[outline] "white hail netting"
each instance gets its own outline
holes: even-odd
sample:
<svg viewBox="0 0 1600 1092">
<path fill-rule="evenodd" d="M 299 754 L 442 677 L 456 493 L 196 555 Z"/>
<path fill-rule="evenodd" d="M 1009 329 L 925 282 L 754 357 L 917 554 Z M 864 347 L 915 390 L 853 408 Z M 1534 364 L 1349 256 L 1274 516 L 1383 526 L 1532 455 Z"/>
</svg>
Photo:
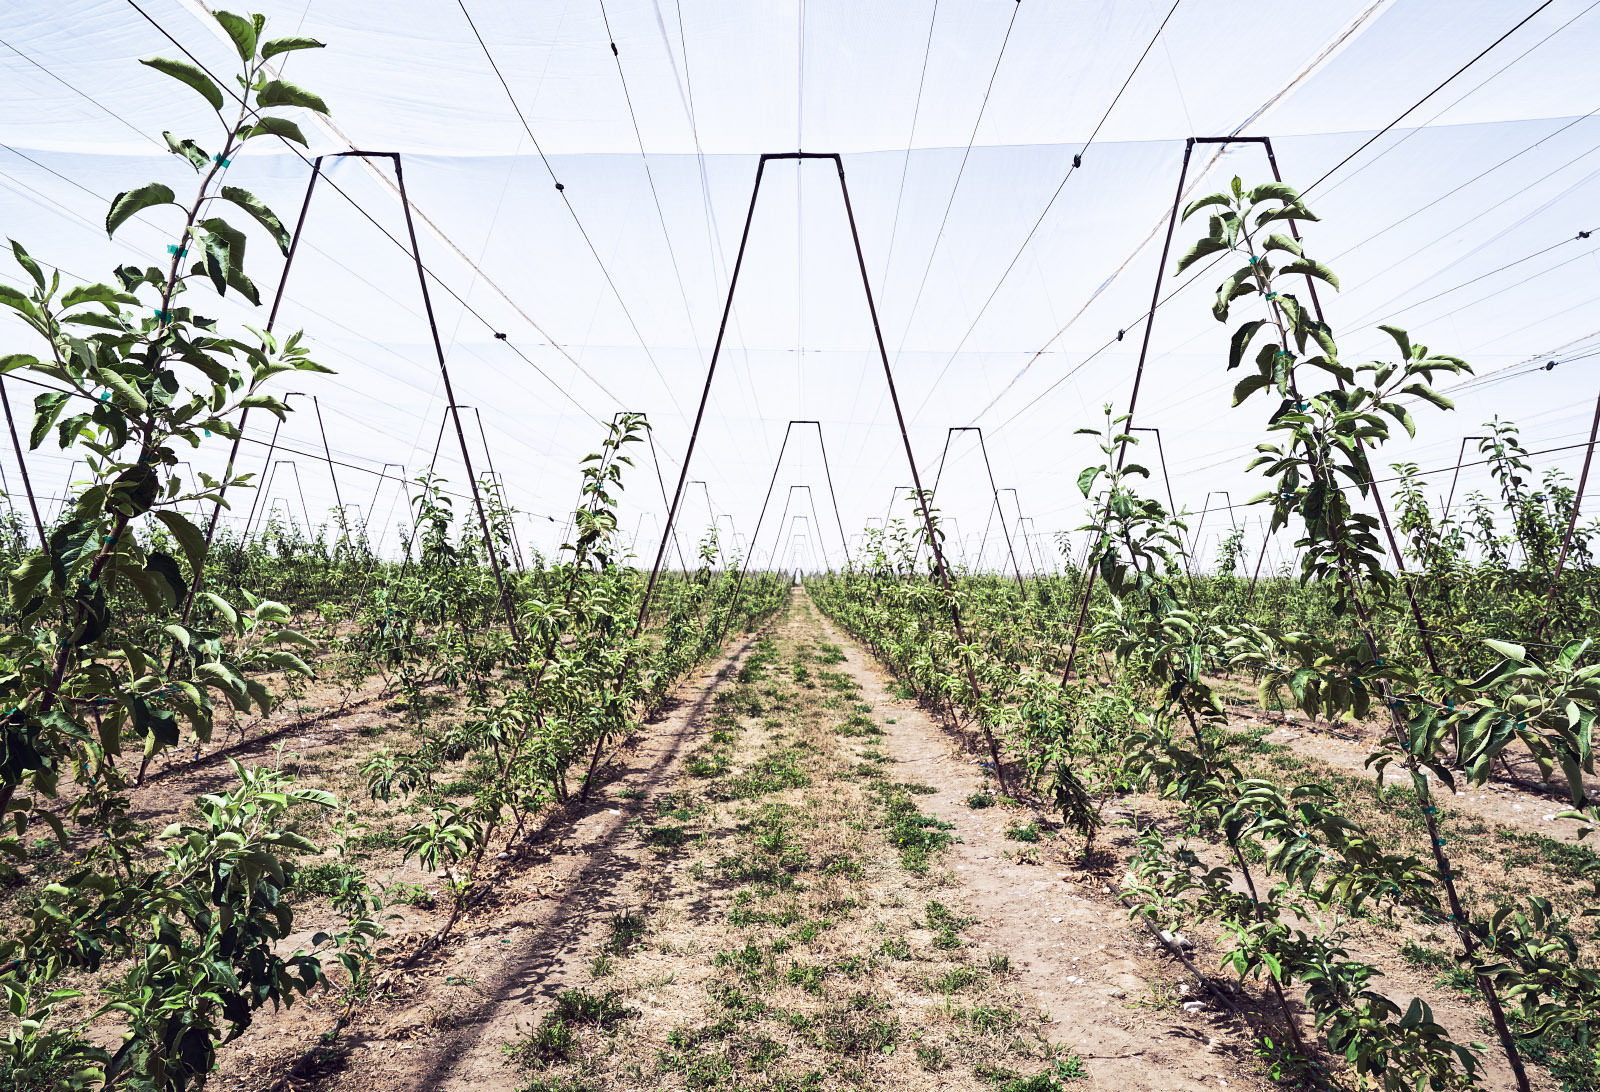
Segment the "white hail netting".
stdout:
<svg viewBox="0 0 1600 1092">
<path fill-rule="evenodd" d="M 1140 63 L 1171 3 L 956 0 L 929 2 L 734 3 L 727 0 L 469 0 L 466 6 L 543 152 L 540 157 L 456 2 L 271 0 L 270 32 L 320 37 L 328 49 L 286 56 L 285 74 L 331 104 L 331 127 L 302 118 L 316 154 L 358 148 L 401 152 L 458 401 L 476 408 L 527 545 L 552 550 L 576 495 L 578 463 L 619 408 L 649 413 L 668 491 L 675 484 L 725 298 L 760 152 L 842 152 L 869 275 L 917 457 L 930 485 L 950 426 L 982 425 L 1009 528 L 1042 565 L 1055 560 L 1049 537 L 1082 519 L 1074 478 L 1095 452 L 1071 431 L 1127 398 L 1186 135 L 1271 135 L 1286 181 L 1307 187 L 1535 9 L 1538 0 L 1295 0 L 1250 15 L 1226 0 L 1183 0 Z M 1595 182 L 1600 171 L 1600 16 L 1592 0 L 1556 0 L 1309 193 L 1308 251 L 1333 265 L 1347 290 L 1322 294 L 1348 359 L 1389 350 L 1375 324 L 1390 320 L 1493 377 L 1460 390 L 1458 414 L 1418 410 L 1421 437 L 1383 458 L 1453 466 L 1459 441 L 1495 413 L 1520 421 L 1538 463 L 1577 472 L 1596 392 L 1600 234 Z M 769 164 L 719 369 L 680 517 L 687 553 L 715 514 L 750 535 L 789 419 L 821 420 L 847 537 L 884 515 L 908 478 L 831 164 Z M 157 24 L 218 74 L 230 73 L 231 47 L 188 0 L 117 0 L 13 0 L 0 11 L 0 228 L 74 276 L 104 279 L 116 262 L 160 259 L 173 229 L 171 210 L 144 213 L 108 242 L 101 224 L 111 195 L 153 179 L 192 186 L 187 167 L 164 151 L 162 129 L 211 141 L 204 103 L 136 60 L 179 55 Z M 385 462 L 420 472 L 438 435 L 444 397 L 409 255 L 374 227 L 405 237 L 387 167 L 331 164 L 314 202 L 278 328 L 303 328 L 334 375 L 289 383 L 320 401 L 343 495 L 395 549 L 405 504 Z M 1204 555 L 1233 518 L 1254 526 L 1254 510 L 1214 511 L 1260 491 L 1242 468 L 1261 433 L 1259 410 L 1227 411 L 1226 332 L 1208 313 L 1214 270 L 1159 309 L 1136 423 L 1160 428 L 1178 505 L 1209 512 L 1199 536 Z M 839 563 L 842 550 L 813 429 L 795 429 L 758 550 L 790 564 Z M 956 553 L 997 566 L 1005 543 L 973 432 L 952 439 L 939 494 Z M 309 397 L 279 435 L 283 465 L 264 504 L 301 522 L 326 520 L 334 495 Z M 261 144 L 226 172 L 292 222 L 309 169 L 280 146 Z M 645 447 L 624 494 L 621 527 L 652 557 L 666 507 Z M 1196 149 L 1190 191 L 1270 177 L 1259 145 Z M 74 469 L 48 446 L 27 456 L 40 492 L 59 497 Z M 253 242 L 252 276 L 269 293 L 282 263 L 269 240 Z M 272 421 L 253 419 L 242 466 L 259 468 Z M 464 477 L 452 429 L 438 464 L 458 492 Z M 478 469 L 486 470 L 476 416 L 463 417 Z M 1466 468 L 1457 495 L 1489 485 L 1482 467 Z M 1084 146 L 1138 61 L 1132 81 L 1085 152 Z M 7 329 L 4 352 L 29 349 L 22 331 Z M 1200 229 L 1191 222 L 1175 235 L 1174 258 Z M 218 470 L 222 444 L 195 464 Z M 1151 436 L 1138 461 L 1156 465 Z"/>
</svg>

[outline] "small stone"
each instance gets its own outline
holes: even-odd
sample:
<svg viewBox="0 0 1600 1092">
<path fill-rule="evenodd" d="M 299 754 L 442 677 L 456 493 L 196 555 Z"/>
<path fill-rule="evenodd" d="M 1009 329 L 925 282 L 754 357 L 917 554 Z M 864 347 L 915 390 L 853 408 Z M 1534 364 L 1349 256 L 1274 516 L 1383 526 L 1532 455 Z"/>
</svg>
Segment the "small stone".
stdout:
<svg viewBox="0 0 1600 1092">
<path fill-rule="evenodd" d="M 1202 1001 L 1189 1001 L 1182 1004 L 1183 1011 L 1189 1014 L 1197 1014 L 1206 1010 L 1206 1004 Z"/>
<path fill-rule="evenodd" d="M 1127 997 L 1127 991 L 1118 987 L 1112 987 L 1107 991 L 1110 996 L 1114 998 L 1121 999 Z"/>
</svg>

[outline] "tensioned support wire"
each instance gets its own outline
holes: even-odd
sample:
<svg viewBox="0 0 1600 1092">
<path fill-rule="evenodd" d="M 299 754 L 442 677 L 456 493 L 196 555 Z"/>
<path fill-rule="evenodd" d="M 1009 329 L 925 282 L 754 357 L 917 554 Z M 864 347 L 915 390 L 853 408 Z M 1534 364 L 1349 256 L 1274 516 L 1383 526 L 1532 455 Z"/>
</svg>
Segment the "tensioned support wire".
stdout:
<svg viewBox="0 0 1600 1092">
<path fill-rule="evenodd" d="M 636 620 L 636 636 L 643 629 L 670 535 L 678 513 L 725 337 L 767 163 L 777 161 L 827 160 L 834 164 L 877 348 L 927 534 L 934 556 L 936 574 L 948 603 L 965 670 L 975 703 L 981 702 L 981 689 L 967 644 L 965 629 L 940 547 L 933 528 L 930 507 L 930 494 L 923 489 L 882 333 L 881 323 L 872 291 L 840 154 L 796 151 L 783 153 L 764 153 L 760 157 L 727 298 L 677 484 L 668 513 L 667 528 L 659 546 Z M 1004 788 L 1007 783 L 996 740 L 986 725 L 982 726 L 997 779 Z"/>
</svg>

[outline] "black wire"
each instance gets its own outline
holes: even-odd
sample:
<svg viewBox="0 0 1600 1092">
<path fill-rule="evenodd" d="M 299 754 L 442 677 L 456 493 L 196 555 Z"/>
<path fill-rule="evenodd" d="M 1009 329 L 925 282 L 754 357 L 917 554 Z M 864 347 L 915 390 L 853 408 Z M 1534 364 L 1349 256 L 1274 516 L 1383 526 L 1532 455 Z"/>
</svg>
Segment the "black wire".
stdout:
<svg viewBox="0 0 1600 1092">
<path fill-rule="evenodd" d="M 330 465 L 369 474 L 384 480 L 412 484 L 411 479 L 389 475 L 384 471 L 332 458 L 325 454 L 294 448 L 281 441 L 275 445 L 276 450 Z M 74 390 L 59 388 L 13 372 L 8 378 L 48 391 L 88 401 L 93 404 L 98 404 L 95 399 Z M 241 433 L 241 440 L 262 447 L 275 446 L 266 441 Z M 444 493 L 458 499 L 471 500 L 470 494 L 456 493 L 441 489 Z M 547 514 L 518 509 L 530 515 L 545 516 Z"/>
<path fill-rule="evenodd" d="M 1180 4 L 1182 0 L 1175 1 L 1142 52 L 1080 151 L 1075 154 L 1061 181 L 1029 230 L 1027 234 L 948 359 L 912 416 L 913 421 L 918 417 L 949 370 L 1043 223 L 1071 176 L 1081 165 L 1082 155 L 1088 151 Z"/>
<path fill-rule="evenodd" d="M 507 338 L 499 337 L 498 328 L 424 263 L 424 270 L 436 285 L 453 299 L 512 351 L 596 424 L 604 426 L 608 423 L 586 407 Z M 228 82 L 217 77 L 195 55 L 143 9 L 136 0 L 125 1 L 163 36 L 237 101 L 243 101 Z M 409 257 L 411 248 L 376 220 L 372 214 L 334 180 L 325 175 L 324 181 L 393 244 Z M 548 343 L 609 398 L 620 406 L 625 404 L 558 343 L 551 339 Z M 280 143 L 309 167 L 313 165 L 310 157 L 292 142 L 279 136 Z"/>
<path fill-rule="evenodd" d="M 1600 112 L 1600 105 L 1583 114 L 1524 148 L 1442 194 L 1429 200 L 1401 218 L 1328 259 L 1329 263 L 1337 261 L 1357 250 L 1463 190 L 1557 136 Z M 1553 174 L 1594 153 L 1596 148 L 1591 148 L 1548 174 Z"/>
<path fill-rule="evenodd" d="M 0 38 L 0 44 L 23 60 L 38 69 L 50 78 L 74 93 L 142 138 L 162 147 L 162 142 L 157 141 L 130 122 L 36 60 L 16 48 L 6 41 Z"/>
<path fill-rule="evenodd" d="M 1348 163 L 1357 155 L 1377 139 L 1392 129 L 1407 116 L 1453 80 L 1475 64 L 1518 29 L 1532 19 L 1541 11 L 1550 4 L 1554 0 L 1544 0 L 1546 1 L 1521 21 L 1486 47 L 1448 78 L 1437 86 L 1421 99 L 1403 111 L 1371 138 L 1365 142 L 1326 172 L 1310 186 L 1300 191 L 1302 196 L 1307 193 L 1312 189 L 1326 181 L 1329 177 Z M 1140 322 L 1152 318 L 1154 312 L 1171 300 L 1178 293 L 1175 291 L 1157 303 L 1156 307 L 1147 311 L 1133 322 L 1124 325 L 1122 329 L 1128 329 Z M 1034 355 L 1036 357 L 1043 354 L 1051 343 L 1053 343 L 1065 330 L 1064 326 L 1062 330 L 1058 330 Z M 994 400 L 979 414 L 973 419 L 975 420 L 991 409 L 999 397 L 1004 397 L 1004 392 Z M 1040 395 L 1032 400 L 1023 407 L 1023 410 L 1029 409 L 1039 401 L 1042 395 Z M 1064 377 L 1050 386 L 1045 393 L 1053 390 L 1068 377 Z M 1107 348 L 1109 348 L 1109 343 L 1097 350 L 1089 359 L 1093 359 L 1093 356 L 1097 356 Z M 1001 427 L 1008 424 L 1018 416 L 1023 411 L 1019 410 L 1018 413 L 1012 415 Z M 1079 366 L 1074 368 L 1069 374 L 1075 374 L 1083 364 L 1089 362 L 1085 359 Z M 1208 269 L 1218 263 L 1214 261 L 1204 268 Z M 1017 378 L 1020 378 L 1021 372 L 1012 380 L 1013 384 Z M 1494 270 L 1489 274 L 1485 274 L 1485 276 L 1490 275 L 1501 270 Z M 948 369 L 950 363 L 947 363 L 946 370 Z M 1530 258 L 1538 255 L 1529 255 Z M 1447 291 L 1453 291 L 1456 289 L 1451 289 Z M 1437 296 L 1429 298 L 1439 298 Z M 1446 293 L 1440 293 L 1441 296 Z M 1024 370 L 1028 367 L 1025 365 Z"/>
<path fill-rule="evenodd" d="M 675 410 L 683 417 L 684 412 L 641 331 L 609 270 L 572 204 L 548 157 L 543 150 L 486 42 L 478 30 L 463 0 L 456 1 L 492 69 L 503 88 L 517 116 L 551 178 L 561 199 L 600 270 L 620 308 L 637 338 L 646 357 L 666 392 Z"/>
<path fill-rule="evenodd" d="M 1332 167 L 1313 183 L 1299 191 L 1302 197 L 1308 194 L 1391 130 L 1407 116 L 1425 103 L 1549 6 L 1555 0 L 1545 0 L 1540 5 L 1454 72 Z"/>
<path fill-rule="evenodd" d="M 688 323 L 690 335 L 703 362 L 703 350 L 699 345 L 695 329 L 693 312 L 667 224 L 664 211 L 643 142 L 641 130 L 620 56 L 610 24 L 604 0 L 598 0 L 602 16 L 642 162 L 653 201 Z"/>
<path fill-rule="evenodd" d="M 906 330 L 908 334 L 924 290 L 953 207 L 957 193 L 999 71 L 1021 6 L 1020 0 L 1015 0 L 1012 14 L 999 50 L 968 142 L 964 150 L 955 180 L 917 291 L 906 317 Z"/>
</svg>

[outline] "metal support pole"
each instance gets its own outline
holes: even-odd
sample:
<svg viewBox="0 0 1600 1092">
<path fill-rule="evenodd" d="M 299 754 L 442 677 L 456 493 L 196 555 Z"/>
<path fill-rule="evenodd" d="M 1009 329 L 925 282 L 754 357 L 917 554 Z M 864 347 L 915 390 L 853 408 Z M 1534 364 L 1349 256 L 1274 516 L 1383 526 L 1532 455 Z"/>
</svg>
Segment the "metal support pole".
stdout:
<svg viewBox="0 0 1600 1092">
<path fill-rule="evenodd" d="M 1600 396 L 1597 396 L 1595 412 L 1578 484 L 1574 497 L 1572 510 L 1555 567 L 1552 572 L 1550 586 L 1537 632 L 1542 638 L 1554 603 L 1559 581 L 1575 530 L 1587 484 L 1597 440 L 1600 436 Z"/>
<path fill-rule="evenodd" d="M 1451 484 L 1441 517 L 1441 523 L 1448 522 L 1453 502 L 1453 498 L 1459 476 L 1463 463 L 1466 444 L 1470 440 L 1483 440 L 1491 438 L 1483 435 L 1470 435 L 1462 437 L 1458 453 L 1458 458 L 1452 474 Z"/>
<path fill-rule="evenodd" d="M 1157 309 L 1188 170 L 1196 140 L 1192 136 L 1186 142 L 1177 186 L 1159 260 L 1149 309 L 1147 313 L 1135 375 L 1124 426 L 1124 431 L 1131 427 L 1147 359 Z M 1087 615 L 1097 574 L 1095 569 L 1089 567 L 1086 571 L 1079 609 L 1062 677 L 1063 685 L 1071 675 L 1079 642 Z M 1116 466 L 1119 471 L 1124 463 L 1127 445 L 1120 445 Z"/>
<path fill-rule="evenodd" d="M 322 156 L 313 161 L 313 167 L 288 249 L 265 327 L 265 332 L 271 334 L 285 293 L 289 276 L 303 231 L 313 191 L 320 174 Z M 205 534 L 205 555 L 208 556 L 238 454 L 250 408 L 246 406 L 241 412 L 236 435 L 233 440 L 225 467 L 221 486 Z M 203 577 L 203 572 L 194 572 L 181 615 L 181 624 L 187 624 Z M 272 451 L 282 419 L 277 418 L 266 463 L 271 464 Z M 298 391 L 285 394 L 284 405 L 292 395 Z M 256 505 L 252 501 L 252 515 Z"/>
</svg>

